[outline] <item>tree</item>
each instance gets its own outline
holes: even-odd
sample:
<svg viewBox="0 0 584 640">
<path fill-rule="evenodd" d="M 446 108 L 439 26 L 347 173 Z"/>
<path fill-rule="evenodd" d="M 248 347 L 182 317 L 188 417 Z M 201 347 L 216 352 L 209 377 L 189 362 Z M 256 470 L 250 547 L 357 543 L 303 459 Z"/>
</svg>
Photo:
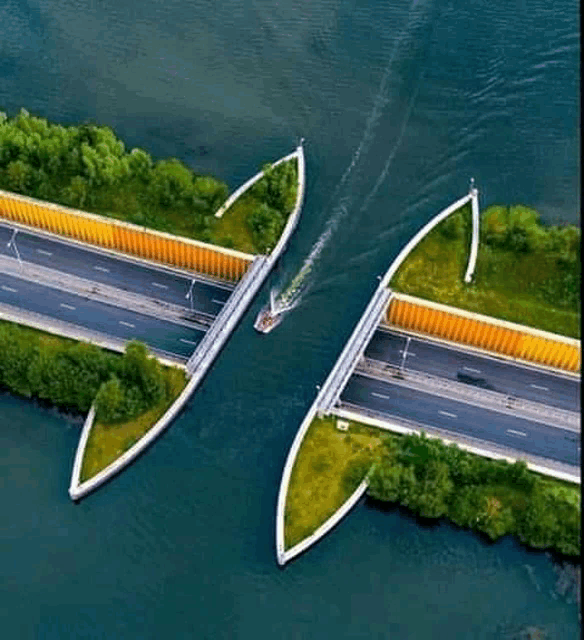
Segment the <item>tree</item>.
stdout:
<svg viewBox="0 0 584 640">
<path fill-rule="evenodd" d="M 145 345 L 137 341 L 132 341 L 127 344 L 118 372 L 121 379 L 128 388 L 135 387 L 142 396 L 141 404 L 149 405 L 159 401 L 163 398 L 166 390 L 163 370 L 159 362 L 154 358 L 149 357 Z"/>
<path fill-rule="evenodd" d="M 152 171 L 150 184 L 148 188 L 150 194 L 161 206 L 168 207 L 175 206 L 192 198 L 194 191 L 192 175 L 189 169 L 176 159 L 162 160 L 158 162 Z"/>
<path fill-rule="evenodd" d="M 458 211 L 457 212 L 449 216 L 439 224 L 437 228 L 443 237 L 452 240 L 462 238 L 464 233 L 464 221 L 462 216 L 462 212 Z"/>
<path fill-rule="evenodd" d="M 423 468 L 421 477 L 418 477 L 418 489 L 409 505 L 420 515 L 424 517 L 437 518 L 445 514 L 448 508 L 447 503 L 448 499 L 453 488 L 453 484 L 450 479 L 448 465 L 443 462 L 435 460 L 430 460 Z"/>
<path fill-rule="evenodd" d="M 6 170 L 7 181 L 9 189 L 16 192 L 25 193 L 28 185 L 29 185 L 32 171 L 30 165 L 21 160 L 16 160 L 9 163 Z"/>
<path fill-rule="evenodd" d="M 125 413 L 125 399 L 123 390 L 119 380 L 116 376 L 112 376 L 107 382 L 103 383 L 99 390 L 95 399 L 96 411 L 96 419 L 101 422 L 108 423 L 117 421 L 124 417 Z"/>
<path fill-rule="evenodd" d="M 496 205 L 492 205 L 486 209 L 482 217 L 481 224 L 482 236 L 486 244 L 501 247 L 505 245 L 507 239 L 508 221 L 509 212 L 508 207 Z"/>
<path fill-rule="evenodd" d="M 254 243 L 258 250 L 263 253 L 269 252 L 277 242 L 281 232 L 284 222 L 283 218 L 279 212 L 269 207 L 267 204 L 263 203 L 248 217 L 248 225 L 250 229 Z"/>
<path fill-rule="evenodd" d="M 483 496 L 483 504 L 478 516 L 475 524 L 476 528 L 485 533 L 494 541 L 504 535 L 513 531 L 515 523 L 512 511 L 510 507 L 504 507 L 498 498 L 494 496 Z"/>
<path fill-rule="evenodd" d="M 149 181 L 153 165 L 151 156 L 140 148 L 133 148 L 128 159 L 129 167 L 131 174 L 145 183 Z"/>
<path fill-rule="evenodd" d="M 214 211 L 227 199 L 228 191 L 227 186 L 223 183 L 211 177 L 205 176 L 200 176 L 195 179 L 194 186 L 193 196 L 196 200 L 204 202 L 210 213 Z"/>
<path fill-rule="evenodd" d="M 72 179 L 68 187 L 63 190 L 62 197 L 65 202 L 70 206 L 79 208 L 83 207 L 87 199 L 88 193 L 88 184 L 86 179 L 81 176 L 74 176 Z"/>
<path fill-rule="evenodd" d="M 532 493 L 528 504 L 518 521 L 518 534 L 521 541 L 537 548 L 545 548 L 550 547 L 556 538 L 556 534 L 558 527 L 557 516 L 553 504 L 550 500 L 546 490 L 543 486 L 539 485 Z"/>
</svg>

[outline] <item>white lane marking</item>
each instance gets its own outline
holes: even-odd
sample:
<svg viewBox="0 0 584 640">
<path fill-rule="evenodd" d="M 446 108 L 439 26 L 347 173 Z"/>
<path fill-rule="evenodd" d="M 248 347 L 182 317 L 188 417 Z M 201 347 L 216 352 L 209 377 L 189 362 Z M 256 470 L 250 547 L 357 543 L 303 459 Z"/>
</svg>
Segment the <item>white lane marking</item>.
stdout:
<svg viewBox="0 0 584 640">
<path fill-rule="evenodd" d="M 216 300 L 217 299 L 212 299 L 212 303 L 213 302 L 217 304 L 223 305 L 224 303 L 224 301 Z"/>
<path fill-rule="evenodd" d="M 407 354 L 408 358 L 409 356 L 416 357 L 416 354 L 415 354 L 410 351 L 408 351 Z M 404 351 L 405 350 L 399 350 L 399 353 L 403 355 Z"/>
<path fill-rule="evenodd" d="M 132 328 L 135 328 L 135 325 L 124 321 L 119 321 L 119 324 Z"/>
<path fill-rule="evenodd" d="M 439 411 L 438 413 L 445 416 L 453 418 L 457 418 L 457 415 L 452 413 L 440 410 Z"/>
<path fill-rule="evenodd" d="M 474 373 L 480 373 L 480 370 L 479 370 L 475 368 L 464 366 L 463 369 L 464 370 Z"/>
<path fill-rule="evenodd" d="M 42 249 L 37 249 L 37 252 L 40 254 L 48 256 L 52 256 L 53 255 L 52 252 L 47 251 Z"/>
<path fill-rule="evenodd" d="M 164 289 L 168 289 L 168 286 L 166 285 L 155 282 L 152 282 L 152 285 L 159 288 Z"/>
<path fill-rule="evenodd" d="M 540 390 L 545 391 L 549 391 L 549 388 L 535 384 L 530 384 L 531 387 Z"/>
<path fill-rule="evenodd" d="M 4 285 L 1 286 L 1 287 L 4 291 L 11 292 L 17 292 L 17 289 L 15 289 L 11 287 Z"/>
<path fill-rule="evenodd" d="M 507 432 L 511 434 L 520 436 L 525 437 L 528 435 L 524 432 L 508 429 Z"/>
<path fill-rule="evenodd" d="M 191 341 L 187 339 L 180 338 L 179 341 L 180 341 L 187 344 L 194 345 L 196 346 L 198 343 Z"/>
<path fill-rule="evenodd" d="M 109 273 L 110 270 L 107 268 L 99 266 L 94 266 L 93 268 L 96 270 Z"/>
<path fill-rule="evenodd" d="M 67 309 L 71 310 L 75 310 L 75 307 L 65 303 L 60 303 L 60 306 Z"/>
<path fill-rule="evenodd" d="M 389 396 L 377 393 L 372 392 L 371 394 L 372 396 L 384 399 L 389 399 Z"/>
</svg>

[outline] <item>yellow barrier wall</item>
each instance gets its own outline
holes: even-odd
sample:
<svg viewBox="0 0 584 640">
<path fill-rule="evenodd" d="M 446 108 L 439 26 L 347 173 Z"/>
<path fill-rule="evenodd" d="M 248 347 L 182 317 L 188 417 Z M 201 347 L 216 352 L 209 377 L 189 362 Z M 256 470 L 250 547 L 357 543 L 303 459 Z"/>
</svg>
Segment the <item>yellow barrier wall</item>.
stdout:
<svg viewBox="0 0 584 640">
<path fill-rule="evenodd" d="M 581 356 L 580 341 L 555 335 L 476 314 L 443 305 L 437 305 L 421 299 L 394 293 L 385 313 L 384 322 L 391 326 L 435 336 L 439 338 L 480 348 L 527 361 L 573 372 L 580 372 Z"/>
<path fill-rule="evenodd" d="M 188 269 L 227 281 L 237 281 L 244 275 L 254 256 L 240 252 L 213 246 L 186 238 L 182 238 L 113 219 L 68 208 L 0 190 L 0 217 L 9 220 L 69 237 L 84 242 L 133 255 L 165 264 Z"/>
</svg>

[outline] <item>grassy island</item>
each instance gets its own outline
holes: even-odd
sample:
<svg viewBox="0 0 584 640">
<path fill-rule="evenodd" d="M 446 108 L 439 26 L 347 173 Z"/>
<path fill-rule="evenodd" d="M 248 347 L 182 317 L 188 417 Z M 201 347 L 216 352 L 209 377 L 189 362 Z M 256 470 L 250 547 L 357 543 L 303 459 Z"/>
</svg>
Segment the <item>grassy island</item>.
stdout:
<svg viewBox="0 0 584 640">
<path fill-rule="evenodd" d="M 227 185 L 213 177 L 195 172 L 176 158 L 154 160 L 145 150 L 137 148 L 127 151 L 124 144 L 110 128 L 88 123 L 77 126 L 64 126 L 50 123 L 21 109 L 20 113 L 12 118 L 0 111 L 0 188 L 43 200 L 76 208 L 166 232 L 253 253 L 264 253 L 274 246 L 293 207 L 297 188 L 297 164 L 295 158 L 274 168 L 266 164 L 264 177 L 219 220 L 213 214 L 228 197 Z"/>
<path fill-rule="evenodd" d="M 286 502 L 285 517 L 285 547 L 290 548 L 311 534 L 331 516 L 335 513 L 356 489 L 365 476 L 373 460 L 373 450 L 380 446 L 382 431 L 361 425 L 352 425 L 350 434 L 344 433 L 335 428 L 336 419 L 332 416 L 315 419 L 306 433 L 297 456 L 291 475 Z"/>
<path fill-rule="evenodd" d="M 471 211 L 468 203 L 433 229 L 411 253 L 395 275 L 390 285 L 394 290 L 452 306 L 574 338 L 580 339 L 580 229 L 574 226 L 542 226 L 537 211 L 523 206 L 490 206 L 481 214 L 479 250 L 475 275 L 471 284 L 464 283 L 463 278 L 467 263 L 471 236 Z"/>
<path fill-rule="evenodd" d="M 164 414 L 186 385 L 186 377 L 184 371 L 173 368 L 165 368 L 166 391 L 162 398 L 153 406 L 140 414 L 128 420 L 123 420 L 113 423 L 107 423 L 96 420 L 91 430 L 84 454 L 80 477 L 81 482 L 88 480 L 113 462 L 139 440 Z"/>
<path fill-rule="evenodd" d="M 575 558 L 580 556 L 580 519 L 581 499 L 579 487 L 530 472 L 524 462 L 510 463 L 486 459 L 466 452 L 455 445 L 446 445 L 439 440 L 416 435 L 401 436 L 351 421 L 348 432 L 339 431 L 335 426 L 336 418 L 331 416 L 323 419 L 315 419 L 309 428 L 298 453 L 290 479 L 285 512 L 285 548 L 289 549 L 315 531 L 345 502 L 369 471 L 368 495 L 375 500 L 402 505 L 424 520 L 446 518 L 460 527 L 472 529 L 494 540 L 508 534 L 514 535 L 528 547 L 551 550 Z"/>
</svg>

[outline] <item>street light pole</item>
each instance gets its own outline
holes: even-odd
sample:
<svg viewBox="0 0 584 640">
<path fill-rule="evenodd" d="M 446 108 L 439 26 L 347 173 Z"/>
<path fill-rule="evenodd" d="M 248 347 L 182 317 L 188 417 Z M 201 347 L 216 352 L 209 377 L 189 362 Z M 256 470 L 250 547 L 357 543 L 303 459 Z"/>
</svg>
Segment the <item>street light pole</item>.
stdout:
<svg viewBox="0 0 584 640">
<path fill-rule="evenodd" d="M 411 337 L 408 336 L 407 338 L 405 347 L 402 353 L 402 360 L 400 366 L 400 372 L 403 374 L 406 359 Z"/>
<path fill-rule="evenodd" d="M 16 234 L 18 233 L 18 229 L 14 229 L 13 234 L 9 242 L 8 241 L 7 246 L 9 249 L 12 245 L 13 246 L 19 263 L 20 267 L 23 268 L 23 263 L 20 256 L 16 243 Z"/>
<path fill-rule="evenodd" d="M 195 283 L 195 279 L 193 278 L 191 282 L 189 290 L 187 293 L 185 297 L 190 300 L 191 312 L 194 312 L 193 301 L 193 297 L 192 293 L 193 287 Z"/>
</svg>

